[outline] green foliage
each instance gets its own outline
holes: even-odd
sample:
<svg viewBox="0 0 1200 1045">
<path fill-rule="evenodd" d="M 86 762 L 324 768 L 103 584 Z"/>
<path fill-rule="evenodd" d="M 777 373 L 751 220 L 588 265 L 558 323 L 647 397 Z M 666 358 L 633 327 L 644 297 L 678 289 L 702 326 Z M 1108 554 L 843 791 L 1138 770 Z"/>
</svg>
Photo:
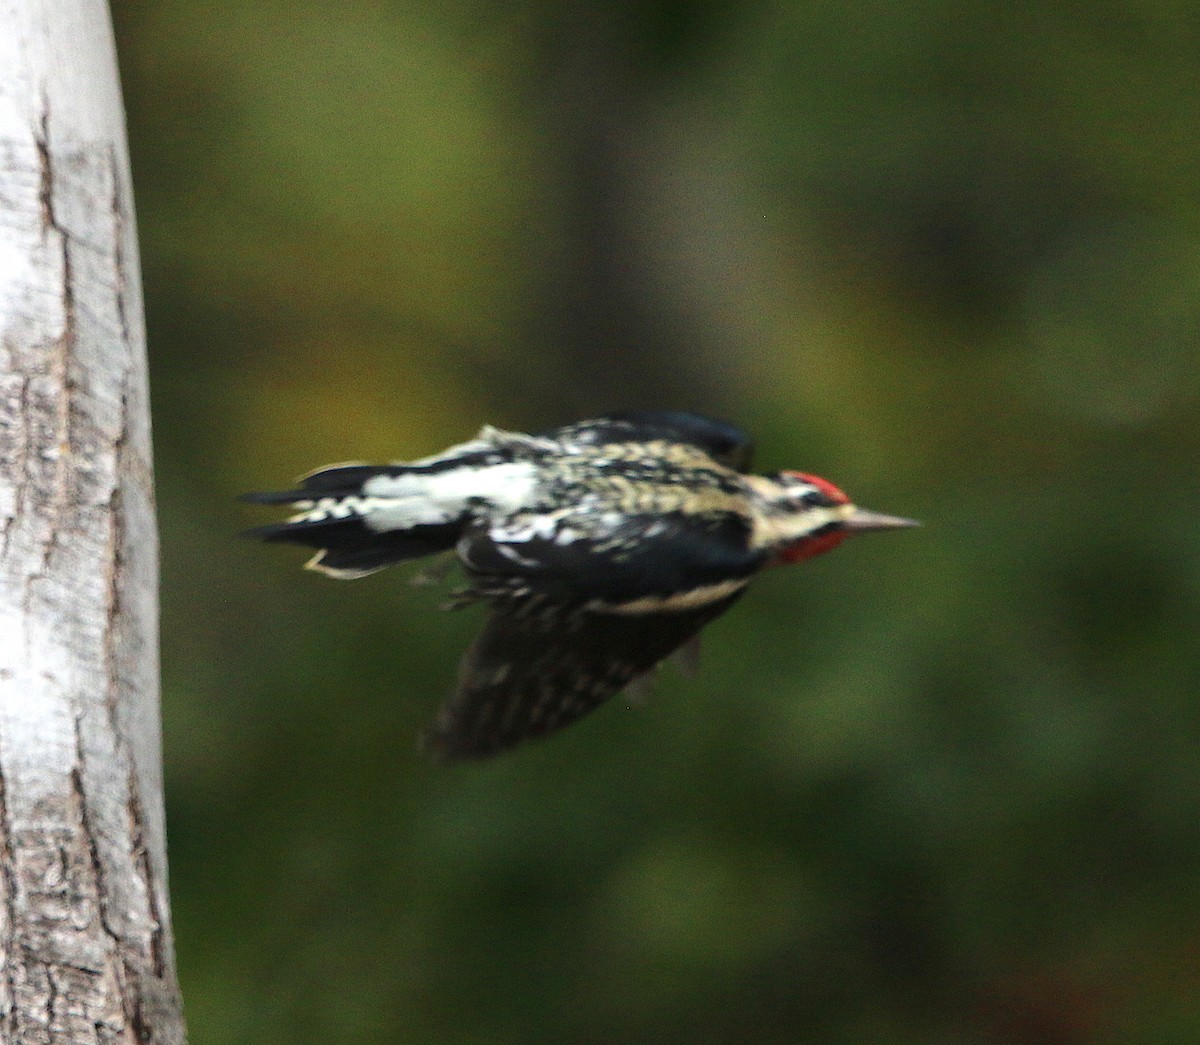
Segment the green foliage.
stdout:
<svg viewBox="0 0 1200 1045">
<path fill-rule="evenodd" d="M 142 228 L 164 549 L 164 667 L 172 890 L 192 1041 L 312 1043 L 1039 1043 L 1180 1042 L 1200 1039 L 1194 956 L 1200 932 L 1199 555 L 1196 467 L 1200 457 L 1200 214 L 1197 203 L 1200 13 L 1179 2 L 1061 5 L 701 3 L 511 4 L 116 3 Z M 618 405 L 650 403 L 724 413 L 756 432 L 761 464 L 829 474 L 869 507 L 923 518 L 923 531 L 859 541 L 825 560 L 769 575 L 709 634 L 701 676 L 683 681 L 669 667 L 644 707 L 613 706 L 552 741 L 487 765 L 442 771 L 419 757 L 414 738 L 450 685 L 474 618 L 434 613 L 438 594 L 408 586 L 399 570 L 346 586 L 300 571 L 289 550 L 237 543 L 234 531 L 256 520 L 232 499 L 332 460 L 415 458 L 491 422 L 527 428 Z M 597 350 L 593 318 L 619 315 L 633 341 Z"/>
</svg>

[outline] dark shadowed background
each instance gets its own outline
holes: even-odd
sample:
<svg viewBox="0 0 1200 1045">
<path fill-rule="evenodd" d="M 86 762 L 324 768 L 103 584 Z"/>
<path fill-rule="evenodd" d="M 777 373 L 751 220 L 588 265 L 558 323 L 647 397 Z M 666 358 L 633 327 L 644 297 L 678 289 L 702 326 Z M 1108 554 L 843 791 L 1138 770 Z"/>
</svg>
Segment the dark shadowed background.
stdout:
<svg viewBox="0 0 1200 1045">
<path fill-rule="evenodd" d="M 144 252 L 163 545 L 165 720 L 173 903 L 191 1038 L 198 1045 L 736 1043 L 883 1045 L 1182 1043 L 1200 1041 L 1200 192 L 1200 7 L 1168 0 L 980 5 L 960 0 L 622 3 L 315 0 L 114 0 Z M 489 423 L 526 430 L 611 408 L 656 405 L 718 414 L 755 432 L 761 469 L 796 468 L 831 476 L 865 506 L 924 519 L 923 530 L 859 541 L 818 562 L 770 574 L 708 636 L 702 673 L 689 682 L 669 668 L 643 707 L 617 702 L 558 738 L 487 765 L 439 770 L 417 754 L 415 736 L 446 692 L 477 615 L 435 613 L 439 593 L 409 586 L 401 569 L 348 585 L 300 571 L 301 551 L 239 542 L 236 530 L 269 518 L 233 500 L 327 462 L 421 457 Z"/>
</svg>

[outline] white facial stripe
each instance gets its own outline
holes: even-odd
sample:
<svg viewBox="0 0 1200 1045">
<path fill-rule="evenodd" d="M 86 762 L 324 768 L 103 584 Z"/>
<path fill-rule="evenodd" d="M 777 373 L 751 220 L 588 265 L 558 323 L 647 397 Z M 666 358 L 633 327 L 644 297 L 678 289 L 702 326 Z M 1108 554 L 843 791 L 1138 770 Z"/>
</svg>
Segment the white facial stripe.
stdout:
<svg viewBox="0 0 1200 1045">
<path fill-rule="evenodd" d="M 589 611 L 622 615 L 638 615 L 683 612 L 704 607 L 734 594 L 748 584 L 748 577 L 720 582 L 676 594 L 661 596 L 648 596 L 622 603 L 613 603 L 600 600 L 592 600 L 584 606 Z"/>
<path fill-rule="evenodd" d="M 854 504 L 842 504 L 826 507 L 812 507 L 793 515 L 765 515 L 755 519 L 750 543 L 753 548 L 766 548 L 793 543 L 831 523 L 844 522 L 856 511 Z"/>
</svg>

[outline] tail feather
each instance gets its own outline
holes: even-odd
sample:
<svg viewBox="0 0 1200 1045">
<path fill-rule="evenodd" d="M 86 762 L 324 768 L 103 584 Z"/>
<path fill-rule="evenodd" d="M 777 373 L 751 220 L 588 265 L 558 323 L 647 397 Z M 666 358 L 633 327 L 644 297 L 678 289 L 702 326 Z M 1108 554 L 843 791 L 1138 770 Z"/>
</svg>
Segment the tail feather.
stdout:
<svg viewBox="0 0 1200 1045">
<path fill-rule="evenodd" d="M 453 549 L 462 529 L 457 520 L 381 529 L 370 525 L 371 513 L 363 510 L 363 484 L 372 477 L 397 475 L 409 470 L 404 466 L 377 466 L 352 464 L 327 467 L 302 478 L 298 490 L 248 493 L 241 500 L 264 505 L 289 504 L 301 509 L 301 514 L 288 521 L 254 527 L 243 532 L 244 536 L 273 543 L 292 543 L 316 549 L 318 553 L 307 565 L 339 578 L 356 578 L 396 563 Z M 314 509 L 314 502 L 319 502 L 328 510 Z"/>
<path fill-rule="evenodd" d="M 350 462 L 345 464 L 326 466 L 301 477 L 299 481 L 302 489 L 306 495 L 358 491 L 368 479 L 383 476 L 392 476 L 413 471 L 412 467 L 405 465 L 373 465 L 354 462 Z"/>
<path fill-rule="evenodd" d="M 316 570 L 338 579 L 354 579 L 368 575 L 393 564 L 441 551 L 441 546 L 425 551 L 415 551 L 410 542 L 402 548 L 378 543 L 373 545 L 335 549 L 322 549 L 305 564 L 306 568 Z"/>
<path fill-rule="evenodd" d="M 239 495 L 239 499 L 248 503 L 271 504 L 295 504 L 321 496 L 353 495 L 360 492 L 364 483 L 373 477 L 398 475 L 411 470 L 407 465 L 372 465 L 353 462 L 340 465 L 328 466 L 310 473 L 297 480 L 300 485 L 297 489 L 284 491 L 251 492 Z"/>
<path fill-rule="evenodd" d="M 294 504 L 310 498 L 311 494 L 303 490 L 293 490 L 289 491 L 279 491 L 249 492 L 238 495 L 238 500 L 248 503 L 271 505 L 278 504 Z"/>
</svg>

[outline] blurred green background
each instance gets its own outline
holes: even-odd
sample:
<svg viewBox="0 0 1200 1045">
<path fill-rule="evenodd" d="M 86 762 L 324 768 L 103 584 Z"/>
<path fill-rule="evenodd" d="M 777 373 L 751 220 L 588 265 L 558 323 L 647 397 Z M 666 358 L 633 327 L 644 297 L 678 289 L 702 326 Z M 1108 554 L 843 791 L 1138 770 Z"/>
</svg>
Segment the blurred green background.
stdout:
<svg viewBox="0 0 1200 1045">
<path fill-rule="evenodd" d="M 171 865 L 178 952 L 192 1041 L 198 1045 L 624 1043 L 1184 1043 L 1200 1041 L 1200 488 L 1200 7 L 1171 0 L 1067 3 L 580 2 L 113 0 L 133 151 L 149 325 L 163 545 L 165 716 Z M 232 499 L 335 460 L 415 458 L 467 437 L 483 422 L 528 430 L 611 408 L 657 406 L 707 411 L 742 423 L 759 438 L 759 466 L 828 474 L 868 507 L 923 518 L 924 530 L 856 542 L 823 560 L 763 577 L 734 613 L 708 630 L 703 672 L 690 682 L 669 668 L 644 707 L 615 703 L 564 735 L 490 764 L 439 770 L 417 754 L 415 737 L 447 690 L 478 616 L 435 613 L 439 593 L 409 586 L 401 569 L 348 585 L 299 571 L 302 551 L 238 542 L 236 530 L 267 518 Z"/>
</svg>

